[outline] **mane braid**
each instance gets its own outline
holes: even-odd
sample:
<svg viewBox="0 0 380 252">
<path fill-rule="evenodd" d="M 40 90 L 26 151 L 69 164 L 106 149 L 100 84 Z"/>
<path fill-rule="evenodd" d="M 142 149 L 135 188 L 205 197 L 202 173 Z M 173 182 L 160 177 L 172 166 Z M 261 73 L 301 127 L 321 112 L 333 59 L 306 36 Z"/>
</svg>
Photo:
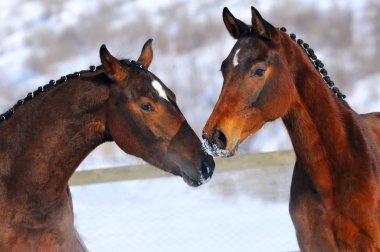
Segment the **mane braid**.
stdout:
<svg viewBox="0 0 380 252">
<path fill-rule="evenodd" d="M 301 38 L 296 40 L 296 36 L 294 33 L 290 33 L 292 34 L 289 34 L 290 38 L 296 42 L 306 53 L 316 69 L 321 75 L 323 79 L 327 85 L 334 93 L 338 99 L 340 99 L 344 100 L 346 97 L 335 85 L 335 84 L 328 75 L 327 71 L 324 67 L 324 65 L 321 60 L 319 60 L 315 54 L 313 49 L 310 48 L 309 44 L 304 42 Z M 280 30 L 281 31 L 285 33 L 287 31 L 285 27 L 281 27 Z"/>
<path fill-rule="evenodd" d="M 0 114 L 0 125 L 6 120 L 10 118 L 15 112 L 17 108 L 24 104 L 25 104 L 25 102 L 34 98 L 41 93 L 45 92 L 47 89 L 58 85 L 64 83 L 68 80 L 79 78 L 83 72 L 94 72 L 103 68 L 101 64 L 97 66 L 91 65 L 88 70 L 84 70 L 79 72 L 74 72 L 74 73 L 63 76 L 59 79 L 55 80 L 50 80 L 49 83 L 42 86 L 39 86 L 35 91 L 31 92 L 29 92 L 25 98 L 18 100 L 16 104 L 11 108 L 9 110 L 2 114 Z M 142 65 L 137 62 L 133 60 L 124 59 L 119 62 L 126 66 L 138 68 L 143 70 L 147 73 L 147 69 L 145 69 Z"/>
</svg>

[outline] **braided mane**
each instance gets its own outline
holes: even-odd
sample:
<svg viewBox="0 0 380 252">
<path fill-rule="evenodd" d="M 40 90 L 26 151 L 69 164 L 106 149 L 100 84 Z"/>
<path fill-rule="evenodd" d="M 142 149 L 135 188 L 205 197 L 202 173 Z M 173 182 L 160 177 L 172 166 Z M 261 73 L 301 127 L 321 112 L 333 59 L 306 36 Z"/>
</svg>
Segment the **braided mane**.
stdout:
<svg viewBox="0 0 380 252">
<path fill-rule="evenodd" d="M 17 101 L 17 103 L 8 110 L 2 114 L 0 114 L 0 124 L 11 117 L 15 112 L 17 108 L 18 108 L 26 102 L 34 98 L 41 93 L 45 92 L 46 90 L 64 83 L 68 81 L 69 80 L 76 79 L 80 77 L 82 73 L 93 72 L 103 69 L 102 65 L 98 65 L 98 66 L 91 65 L 88 70 L 84 70 L 79 72 L 75 72 L 71 74 L 65 75 L 56 80 L 50 80 L 49 83 L 42 86 L 39 86 L 35 91 L 31 92 L 28 93 L 26 97 Z M 125 59 L 121 60 L 120 59 L 120 63 L 125 66 L 137 68 L 147 71 L 141 64 L 133 60 Z"/>
<path fill-rule="evenodd" d="M 345 99 L 346 97 L 335 85 L 335 84 L 328 75 L 327 71 L 324 67 L 324 65 L 321 60 L 318 59 L 313 50 L 308 43 L 306 43 L 301 39 L 297 39 L 296 41 L 296 36 L 294 33 L 290 33 L 292 34 L 289 34 L 290 38 L 296 42 L 306 53 L 311 61 L 318 72 L 322 75 L 323 79 L 327 85 L 334 93 L 338 99 Z M 281 27 L 280 30 L 281 31 L 285 33 L 286 33 L 287 29 L 285 27 Z"/>
</svg>

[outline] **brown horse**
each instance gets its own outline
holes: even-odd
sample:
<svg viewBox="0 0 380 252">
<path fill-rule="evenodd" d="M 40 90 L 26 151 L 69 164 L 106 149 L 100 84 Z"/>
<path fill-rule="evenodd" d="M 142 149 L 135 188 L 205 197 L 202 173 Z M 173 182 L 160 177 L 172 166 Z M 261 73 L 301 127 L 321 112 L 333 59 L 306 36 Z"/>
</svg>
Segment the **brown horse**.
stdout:
<svg viewBox="0 0 380 252">
<path fill-rule="evenodd" d="M 69 179 L 82 160 L 96 147 L 106 141 L 115 141 L 117 145 L 127 153 L 140 157 L 161 169 L 182 177 L 190 186 L 198 186 L 210 179 L 214 169 L 214 163 L 212 157 L 204 153 L 200 140 L 190 127 L 176 104 L 175 95 L 152 73 L 147 70 L 152 60 L 153 54 L 150 39 L 144 46 L 138 61 L 118 60 L 111 55 L 104 45 L 99 49 L 102 66 L 91 66 L 89 71 L 83 71 L 65 76 L 42 87 L 18 102 L 10 111 L 1 115 L 0 134 L 0 251 L 86 251 L 75 231 L 73 220 L 73 208 L 68 183 Z"/>
<path fill-rule="evenodd" d="M 298 241 L 301 251 L 380 251 L 380 152 L 379 148 L 380 132 L 380 113 L 375 113 L 360 115 L 354 112 L 344 100 L 344 96 L 334 85 L 323 66 L 307 43 L 295 38 L 295 34 L 287 35 L 284 28 L 277 29 L 262 18 L 258 11 L 252 6 L 252 26 L 237 19 L 225 8 L 223 12 L 223 19 L 228 31 L 237 41 L 229 55 L 223 62 L 221 68 L 224 79 L 222 91 L 213 111 L 204 129 L 205 147 L 215 154 L 231 156 L 236 152 L 240 143 L 249 136 L 257 131 L 267 122 L 282 118 L 290 136 L 296 155 L 296 161 L 292 181 L 289 209 L 296 231 Z"/>
</svg>

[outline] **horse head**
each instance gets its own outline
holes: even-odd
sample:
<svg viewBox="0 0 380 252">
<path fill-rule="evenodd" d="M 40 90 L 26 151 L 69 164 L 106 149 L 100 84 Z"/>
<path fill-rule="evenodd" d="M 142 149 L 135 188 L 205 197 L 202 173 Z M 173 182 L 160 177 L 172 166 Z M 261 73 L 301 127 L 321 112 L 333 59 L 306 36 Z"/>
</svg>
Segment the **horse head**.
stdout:
<svg viewBox="0 0 380 252">
<path fill-rule="evenodd" d="M 199 186 L 211 178 L 214 168 L 214 160 L 203 151 L 200 140 L 187 122 L 176 103 L 176 96 L 160 79 L 148 70 L 153 58 L 152 42 L 150 38 L 145 44 L 137 61 L 120 61 L 110 54 L 105 45 L 100 48 L 100 56 L 105 75 L 111 80 L 110 94 L 107 106 L 106 128 L 110 136 L 122 150 L 130 154 L 140 157 L 149 163 L 173 174 L 181 176 L 190 186 Z"/>
<path fill-rule="evenodd" d="M 281 43 L 291 42 L 291 40 L 283 37 L 279 30 L 263 19 L 256 9 L 251 7 L 252 19 L 251 25 L 246 24 L 233 16 L 226 7 L 223 11 L 223 20 L 228 31 L 237 41 L 228 56 L 221 65 L 221 70 L 224 80 L 222 90 L 214 109 L 203 130 L 204 145 L 213 155 L 230 156 L 235 154 L 240 143 L 252 134 L 256 132 L 267 122 L 285 116 L 292 102 L 295 90 L 287 62 L 288 57 L 281 48 Z"/>
</svg>

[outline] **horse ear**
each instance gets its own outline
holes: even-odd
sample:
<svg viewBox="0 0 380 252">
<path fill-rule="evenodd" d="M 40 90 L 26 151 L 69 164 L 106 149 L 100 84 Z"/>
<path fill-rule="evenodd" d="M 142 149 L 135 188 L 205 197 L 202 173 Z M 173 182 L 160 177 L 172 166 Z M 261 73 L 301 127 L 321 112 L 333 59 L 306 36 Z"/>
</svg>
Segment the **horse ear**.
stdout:
<svg viewBox="0 0 380 252">
<path fill-rule="evenodd" d="M 108 50 L 104 44 L 100 47 L 100 57 L 103 67 L 104 71 L 109 78 L 117 82 L 121 81 L 127 77 L 127 72 L 123 69 L 125 68 L 121 65 L 120 61 L 110 54 Z"/>
<path fill-rule="evenodd" d="M 140 55 L 137 62 L 141 64 L 144 68 L 148 69 L 148 68 L 151 63 L 153 58 L 152 39 L 148 39 L 144 45 L 143 47 Z"/>
<path fill-rule="evenodd" d="M 227 7 L 224 7 L 223 12 L 223 20 L 226 27 L 228 31 L 233 38 L 238 39 L 242 33 L 243 33 L 248 30 L 249 30 L 249 26 L 243 22 L 238 19 L 235 18 L 228 9 Z"/>
<path fill-rule="evenodd" d="M 252 23 L 253 29 L 257 31 L 259 35 L 270 40 L 271 40 L 272 34 L 274 34 L 274 32 L 275 28 L 269 23 L 265 20 L 264 20 L 256 8 L 252 6 L 251 8 L 252 18 Z"/>
</svg>

